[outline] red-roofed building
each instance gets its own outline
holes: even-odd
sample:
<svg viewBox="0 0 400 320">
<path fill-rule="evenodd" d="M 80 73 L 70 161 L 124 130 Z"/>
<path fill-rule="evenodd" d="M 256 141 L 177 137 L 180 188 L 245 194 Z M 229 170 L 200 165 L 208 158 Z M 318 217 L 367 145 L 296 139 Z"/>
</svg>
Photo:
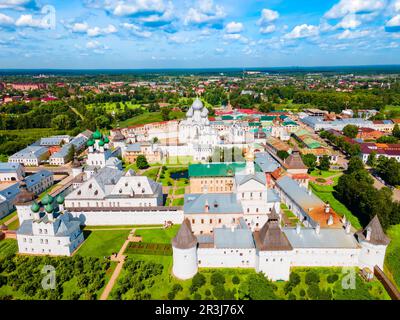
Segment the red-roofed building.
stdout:
<svg viewBox="0 0 400 320">
<path fill-rule="evenodd" d="M 381 156 L 383 156 L 387 158 L 393 158 L 400 162 L 400 144 L 389 144 L 369 143 L 364 143 L 360 145 L 361 149 L 361 154 L 363 162 L 366 163 L 368 160 L 368 158 L 371 153 L 375 153 L 377 158 Z"/>
</svg>

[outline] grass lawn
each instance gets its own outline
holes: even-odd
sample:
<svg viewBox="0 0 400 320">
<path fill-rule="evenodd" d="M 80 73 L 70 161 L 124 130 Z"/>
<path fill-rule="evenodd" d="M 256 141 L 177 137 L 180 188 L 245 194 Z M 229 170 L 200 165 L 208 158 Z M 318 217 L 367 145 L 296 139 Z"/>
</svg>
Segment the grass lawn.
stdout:
<svg viewBox="0 0 400 320">
<path fill-rule="evenodd" d="M 325 202 L 329 202 L 329 203 L 333 210 L 341 216 L 347 215 L 345 216 L 351 223 L 353 227 L 357 229 L 361 229 L 361 225 L 358 218 L 346 208 L 346 206 L 336 199 L 333 194 L 334 190 L 332 185 L 328 186 L 323 186 L 315 184 L 310 182 L 310 185 L 313 190 L 314 194 L 318 196 L 321 200 Z"/>
<path fill-rule="evenodd" d="M 8 256 L 12 255 L 18 252 L 18 245 L 16 240 L 12 239 L 7 239 L 0 241 L 0 258 L 4 258 Z"/>
<path fill-rule="evenodd" d="M 142 241 L 146 243 L 151 243 L 170 244 L 172 239 L 176 234 L 180 227 L 180 225 L 175 225 L 170 228 L 166 229 L 137 229 L 135 233 L 136 236 L 140 236 L 142 237 Z"/>
<path fill-rule="evenodd" d="M 319 178 L 325 178 L 325 179 L 337 174 L 341 173 L 341 171 L 323 171 L 316 169 L 310 173 L 311 176 Z"/>
<path fill-rule="evenodd" d="M 178 199 L 174 199 L 172 202 L 172 206 L 183 206 L 184 204 L 184 198 L 180 198 Z"/>
<path fill-rule="evenodd" d="M 156 181 L 158 173 L 160 169 L 161 168 L 151 168 L 153 169 L 149 169 L 141 174 L 143 175 L 155 181 Z"/>
<path fill-rule="evenodd" d="M 165 162 L 166 165 L 186 165 L 194 163 L 194 161 L 193 156 L 171 156 L 170 158 L 169 156 Z"/>
<path fill-rule="evenodd" d="M 14 211 L 1 219 L 0 220 L 0 225 L 4 224 L 5 223 L 12 218 L 17 215 L 17 211 L 16 210 Z"/>
<path fill-rule="evenodd" d="M 149 113 L 151 112 L 147 112 L 145 113 L 137 116 L 126 120 L 119 123 L 119 125 L 121 128 L 138 125 L 142 125 L 154 122 L 159 122 L 163 121 L 163 120 L 161 112 L 157 112 Z"/>
<path fill-rule="evenodd" d="M 185 188 L 180 188 L 175 190 L 175 195 L 181 195 L 185 194 Z"/>
<path fill-rule="evenodd" d="M 385 273 L 389 275 L 395 283 L 400 290 L 400 225 L 396 225 L 389 228 L 387 232 L 388 236 L 392 239 L 387 249 L 385 263 Z"/>
<path fill-rule="evenodd" d="M 109 230 L 107 231 L 85 231 L 85 241 L 79 249 L 76 254 L 83 256 L 88 256 L 99 257 L 110 256 L 114 252 L 119 252 L 123 244 L 126 240 L 129 234 L 129 230 Z"/>
<path fill-rule="evenodd" d="M 17 230 L 20 226 L 19 219 L 17 219 L 15 220 L 7 226 L 9 230 Z"/>
<path fill-rule="evenodd" d="M 86 226 L 85 225 L 84 230 L 90 230 L 109 229 L 123 229 L 132 230 L 133 228 L 137 228 L 154 227 L 160 227 L 160 228 L 164 225 L 125 225 L 113 226 L 107 225 L 109 226 Z"/>
</svg>

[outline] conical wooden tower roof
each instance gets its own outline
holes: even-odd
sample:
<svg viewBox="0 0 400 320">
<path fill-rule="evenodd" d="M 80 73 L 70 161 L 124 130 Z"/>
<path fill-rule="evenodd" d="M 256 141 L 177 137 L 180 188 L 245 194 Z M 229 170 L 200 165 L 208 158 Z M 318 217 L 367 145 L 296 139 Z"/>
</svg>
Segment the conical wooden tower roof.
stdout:
<svg viewBox="0 0 400 320">
<path fill-rule="evenodd" d="M 197 245 L 197 239 L 193 234 L 190 222 L 188 219 L 185 219 L 180 228 L 177 234 L 173 239 L 172 242 L 173 247 L 180 249 L 187 249 L 192 248 Z"/>
</svg>

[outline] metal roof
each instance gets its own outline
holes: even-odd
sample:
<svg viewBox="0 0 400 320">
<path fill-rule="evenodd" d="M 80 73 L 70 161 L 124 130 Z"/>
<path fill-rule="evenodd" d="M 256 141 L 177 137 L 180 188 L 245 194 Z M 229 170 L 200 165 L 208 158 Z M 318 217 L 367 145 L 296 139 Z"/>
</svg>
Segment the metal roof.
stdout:
<svg viewBox="0 0 400 320">
<path fill-rule="evenodd" d="M 19 163 L 14 163 L 0 162 L 0 173 L 3 173 L 14 172 L 20 169 L 21 169 L 22 165 Z"/>
<path fill-rule="evenodd" d="M 184 204 L 184 213 L 187 214 L 204 213 L 206 204 L 208 204 L 209 208 L 209 213 L 220 214 L 243 213 L 243 209 L 241 203 L 236 199 L 236 194 L 232 193 L 222 194 L 213 194 L 186 194 Z"/>
<path fill-rule="evenodd" d="M 238 169 L 245 169 L 246 163 L 234 162 L 236 163 L 220 163 L 198 164 L 193 164 L 189 166 L 189 177 L 233 177 L 235 173 Z"/>
<path fill-rule="evenodd" d="M 250 249 L 255 247 L 253 236 L 251 230 L 247 229 L 236 228 L 232 230 L 233 229 L 227 228 L 219 228 L 214 230 L 214 240 L 215 248 L 222 249 Z"/>
<path fill-rule="evenodd" d="M 311 195 L 307 189 L 301 186 L 295 181 L 287 176 L 285 176 L 279 179 L 278 179 L 276 183 L 279 187 L 281 189 L 298 205 L 304 209 L 305 211 L 309 208 L 316 208 L 322 206 L 324 206 L 324 202 L 311 192 Z"/>
<path fill-rule="evenodd" d="M 283 231 L 287 237 L 290 243 L 294 249 L 299 248 L 336 248 L 340 249 L 343 248 L 358 248 L 358 243 L 355 238 L 353 234 L 347 234 L 344 229 L 340 228 L 330 229 L 321 228 L 318 235 L 315 229 L 311 228 L 303 228 L 300 230 L 300 234 L 297 234 L 296 228 L 283 228 Z"/>
<path fill-rule="evenodd" d="M 268 172 L 274 172 L 278 167 L 279 169 L 280 165 L 269 153 L 265 152 L 258 152 L 260 153 L 255 153 L 255 163 L 259 166 L 262 171 L 263 172 L 267 173 Z"/>
</svg>

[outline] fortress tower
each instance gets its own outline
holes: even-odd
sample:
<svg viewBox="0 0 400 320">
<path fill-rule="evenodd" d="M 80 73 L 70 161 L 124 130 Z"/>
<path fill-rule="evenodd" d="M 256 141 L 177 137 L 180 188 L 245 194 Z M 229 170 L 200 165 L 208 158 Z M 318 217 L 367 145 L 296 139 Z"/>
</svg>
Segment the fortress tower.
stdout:
<svg viewBox="0 0 400 320">
<path fill-rule="evenodd" d="M 356 233 L 356 235 L 361 246 L 362 247 L 359 258 L 359 267 L 362 268 L 368 267 L 372 271 L 376 265 L 383 270 L 383 267 L 386 250 L 390 242 L 390 240 L 385 234 L 379 220 L 378 216 L 375 216 L 371 221 L 366 227 L 366 228 Z"/>
<path fill-rule="evenodd" d="M 191 225 L 189 220 L 185 219 L 180 228 L 176 236 L 172 241 L 173 253 L 173 274 L 178 278 L 184 280 L 192 278 L 198 271 L 197 252 L 197 238 L 193 235 Z"/>
</svg>

